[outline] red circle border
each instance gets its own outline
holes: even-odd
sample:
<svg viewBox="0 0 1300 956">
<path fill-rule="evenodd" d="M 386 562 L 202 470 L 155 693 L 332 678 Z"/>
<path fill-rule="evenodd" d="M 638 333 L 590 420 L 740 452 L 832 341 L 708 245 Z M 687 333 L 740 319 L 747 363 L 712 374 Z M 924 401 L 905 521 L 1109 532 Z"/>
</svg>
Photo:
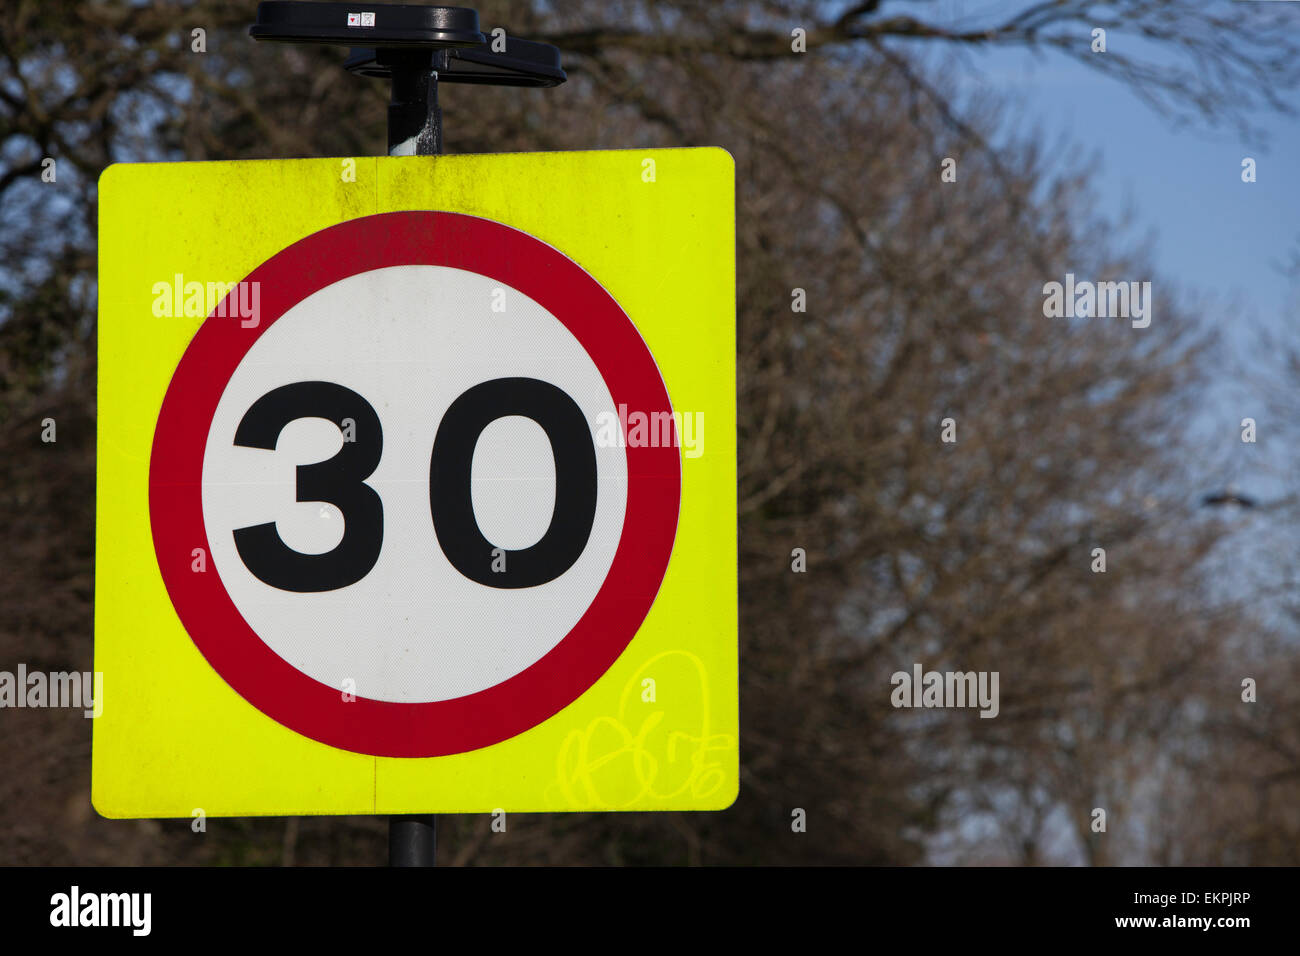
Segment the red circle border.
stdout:
<svg viewBox="0 0 1300 956">
<path fill-rule="evenodd" d="M 676 445 L 627 447 L 628 487 L 623 531 L 611 567 L 594 601 L 571 631 L 538 661 L 505 681 L 475 693 L 444 701 L 403 703 L 361 697 L 345 702 L 342 691 L 315 680 L 285 661 L 257 636 L 232 602 L 215 570 L 200 574 L 190 569 L 194 547 L 211 554 L 202 511 L 202 468 L 208 432 L 224 388 L 241 360 L 264 331 L 307 295 L 355 274 L 397 265 L 439 265 L 479 273 L 528 295 L 561 321 L 589 353 L 617 406 L 648 412 L 672 410 L 665 384 L 639 331 L 606 290 L 575 262 L 542 241 L 501 223 L 456 213 L 406 210 L 347 220 L 301 239 L 261 264 L 243 281 L 260 283 L 260 313 L 257 327 L 243 328 L 240 319 L 210 315 L 195 335 L 174 372 L 159 413 L 150 462 L 149 499 L 153 540 L 163 580 L 183 626 L 204 657 L 232 688 L 262 713 L 300 734 L 341 749 L 378 756 L 431 757 L 476 750 L 516 736 L 553 716 L 581 696 L 621 655 L 648 614 L 666 572 L 676 534 L 681 494 L 681 459 Z"/>
</svg>

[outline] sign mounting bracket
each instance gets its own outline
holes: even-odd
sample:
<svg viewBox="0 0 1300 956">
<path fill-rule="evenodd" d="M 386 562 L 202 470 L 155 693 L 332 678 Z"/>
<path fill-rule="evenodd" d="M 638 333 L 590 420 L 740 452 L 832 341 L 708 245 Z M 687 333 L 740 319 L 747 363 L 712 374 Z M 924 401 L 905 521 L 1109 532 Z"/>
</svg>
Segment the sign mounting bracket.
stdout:
<svg viewBox="0 0 1300 956">
<path fill-rule="evenodd" d="M 480 31 L 477 11 L 461 7 L 402 4 L 299 2 L 292 0 L 266 0 L 258 5 L 257 20 L 248 31 L 255 40 L 349 46 L 351 52 L 343 67 L 353 74 L 390 79 L 391 95 L 388 111 L 388 155 L 439 155 L 442 150 L 442 117 L 438 102 L 438 82 L 446 82 L 538 88 L 555 86 L 565 81 L 559 50 L 550 44 L 513 38 L 494 30 L 490 39 Z"/>
</svg>

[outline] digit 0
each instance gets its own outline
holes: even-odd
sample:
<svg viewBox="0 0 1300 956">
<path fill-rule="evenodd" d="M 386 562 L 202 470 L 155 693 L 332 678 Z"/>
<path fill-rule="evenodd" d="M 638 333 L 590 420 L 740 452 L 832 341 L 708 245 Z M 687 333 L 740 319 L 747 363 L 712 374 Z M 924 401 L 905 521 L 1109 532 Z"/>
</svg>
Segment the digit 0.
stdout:
<svg viewBox="0 0 1300 956">
<path fill-rule="evenodd" d="M 476 385 L 459 396 L 448 409 L 435 436 L 430 465 L 430 505 L 436 536 L 446 557 L 461 574 L 483 585 L 511 589 L 537 586 L 558 578 L 573 565 L 586 547 L 596 512 L 597 472 L 594 444 L 581 409 L 571 397 L 552 384 L 531 378 L 501 378 Z M 524 416 L 534 421 L 548 434 L 555 465 L 555 498 L 550 524 L 540 540 L 526 549 L 507 551 L 504 572 L 491 571 L 488 559 L 494 547 L 482 533 L 474 513 L 471 486 L 472 457 L 480 434 L 491 422 L 506 416 Z"/>
</svg>

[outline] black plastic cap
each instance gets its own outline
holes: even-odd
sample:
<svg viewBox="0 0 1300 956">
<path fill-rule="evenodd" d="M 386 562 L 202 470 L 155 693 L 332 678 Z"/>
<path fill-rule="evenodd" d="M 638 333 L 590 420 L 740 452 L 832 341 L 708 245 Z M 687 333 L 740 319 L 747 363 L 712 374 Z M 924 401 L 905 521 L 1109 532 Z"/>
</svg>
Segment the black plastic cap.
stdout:
<svg viewBox="0 0 1300 956">
<path fill-rule="evenodd" d="M 487 40 L 480 31 L 477 11 L 462 7 L 375 3 L 364 0 L 353 2 L 302 2 L 298 0 L 267 0 L 258 4 L 256 23 L 248 30 L 253 39 L 283 42 L 336 44 L 347 46 L 455 48 L 483 45 Z"/>
</svg>

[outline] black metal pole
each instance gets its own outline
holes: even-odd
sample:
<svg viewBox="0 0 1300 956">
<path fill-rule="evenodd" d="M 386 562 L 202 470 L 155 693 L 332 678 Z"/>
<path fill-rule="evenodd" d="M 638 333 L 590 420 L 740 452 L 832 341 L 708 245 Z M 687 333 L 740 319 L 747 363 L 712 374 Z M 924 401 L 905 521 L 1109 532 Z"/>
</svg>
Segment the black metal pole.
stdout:
<svg viewBox="0 0 1300 956">
<path fill-rule="evenodd" d="M 392 6 L 383 23 L 375 25 L 373 12 L 358 16 L 372 18 L 370 39 L 383 41 L 366 48 L 353 48 L 354 35 L 340 36 L 337 4 L 279 2 L 272 0 L 258 4 L 257 21 L 248 31 L 254 39 L 284 42 L 336 44 L 353 47 L 345 69 L 363 75 L 391 78 L 391 95 L 388 110 L 388 155 L 440 155 L 442 151 L 442 118 L 438 100 L 438 76 L 481 83 L 527 87 L 550 87 L 566 81 L 558 49 L 548 44 L 511 38 L 503 51 L 489 50 L 475 11 L 455 6 Z M 391 866 L 433 866 L 436 853 L 436 817 L 432 815 L 394 815 L 389 817 L 389 862 Z M 457 48 L 457 70 L 450 69 L 452 48 Z"/>
<path fill-rule="evenodd" d="M 438 104 L 438 71 L 445 68 L 447 58 L 445 50 L 384 51 L 379 56 L 392 67 L 390 103 L 388 109 L 388 155 L 440 155 L 442 147 L 441 111 Z M 395 815 L 389 817 L 389 865 L 393 867 L 433 867 L 436 859 L 436 817 L 432 815 Z"/>
<path fill-rule="evenodd" d="M 440 155 L 442 146 L 441 113 L 437 97 L 438 69 L 445 68 L 446 54 L 443 50 L 385 51 L 380 55 L 392 65 L 390 104 L 388 108 L 388 155 Z M 436 859 L 436 817 L 432 815 L 394 815 L 389 817 L 389 865 L 393 867 L 433 867 Z"/>
<path fill-rule="evenodd" d="M 445 50 L 382 51 L 382 59 L 391 64 L 391 96 L 388 111 L 388 155 L 439 155 L 442 150 L 442 119 L 438 101 L 438 75 L 440 69 L 445 69 L 447 55 Z"/>
<path fill-rule="evenodd" d="M 430 867 L 435 865 L 436 849 L 436 817 L 432 815 L 395 815 L 389 817 L 389 865 L 393 867 Z"/>
</svg>

